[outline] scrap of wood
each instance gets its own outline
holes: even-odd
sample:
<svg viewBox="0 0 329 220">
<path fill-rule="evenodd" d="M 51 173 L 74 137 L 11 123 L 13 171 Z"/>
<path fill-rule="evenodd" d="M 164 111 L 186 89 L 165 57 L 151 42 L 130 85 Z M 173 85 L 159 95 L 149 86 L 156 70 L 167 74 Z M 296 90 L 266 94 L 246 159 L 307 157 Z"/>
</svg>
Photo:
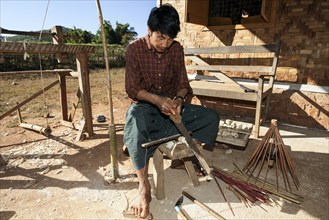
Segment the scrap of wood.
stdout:
<svg viewBox="0 0 329 220">
<path fill-rule="evenodd" d="M 77 108 L 78 108 L 78 105 L 81 99 L 81 93 L 79 89 L 78 90 L 75 97 L 75 101 L 72 105 L 72 106 L 69 116 L 68 121 L 72 122 Z"/>
<path fill-rule="evenodd" d="M 76 130 L 79 130 L 79 126 L 78 126 L 75 124 L 69 121 L 61 120 L 61 124 L 64 126 L 72 128 Z"/>
<path fill-rule="evenodd" d="M 82 140 L 83 133 L 85 128 L 86 122 L 85 118 L 84 120 L 83 118 L 80 123 L 80 129 L 79 127 L 78 133 L 76 137 L 76 141 L 78 141 Z"/>
</svg>

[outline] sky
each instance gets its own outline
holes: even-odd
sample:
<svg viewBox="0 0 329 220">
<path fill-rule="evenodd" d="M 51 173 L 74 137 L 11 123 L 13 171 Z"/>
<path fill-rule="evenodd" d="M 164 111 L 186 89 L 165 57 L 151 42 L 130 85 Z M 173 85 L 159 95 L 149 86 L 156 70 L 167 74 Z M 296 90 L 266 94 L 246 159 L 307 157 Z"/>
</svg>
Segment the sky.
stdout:
<svg viewBox="0 0 329 220">
<path fill-rule="evenodd" d="M 34 31 L 47 30 L 57 25 L 63 26 L 69 28 L 75 28 L 89 31 L 94 34 L 100 27 L 100 25 L 96 0 L 49 0 L 49 7 L 48 4 L 48 0 L 0 0 L 0 27 L 11 30 L 24 31 Z M 145 36 L 147 32 L 147 20 L 151 9 L 156 6 L 156 0 L 100 0 L 100 3 L 102 11 L 103 19 L 109 21 L 114 29 L 117 21 L 122 24 L 128 23 L 130 27 L 134 27 L 139 37 Z"/>
</svg>

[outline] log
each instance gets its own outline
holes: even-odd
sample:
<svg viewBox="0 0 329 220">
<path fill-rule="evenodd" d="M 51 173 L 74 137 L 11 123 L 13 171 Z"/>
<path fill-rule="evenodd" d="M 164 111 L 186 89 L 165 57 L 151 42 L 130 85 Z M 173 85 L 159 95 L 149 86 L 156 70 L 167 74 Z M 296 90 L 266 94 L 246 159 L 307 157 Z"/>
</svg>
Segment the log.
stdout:
<svg viewBox="0 0 329 220">
<path fill-rule="evenodd" d="M 52 131 L 50 127 L 49 126 L 45 128 L 41 126 L 32 124 L 24 123 L 20 123 L 19 126 L 24 128 L 38 132 L 43 134 L 47 136 L 49 136 L 50 135 Z"/>
</svg>

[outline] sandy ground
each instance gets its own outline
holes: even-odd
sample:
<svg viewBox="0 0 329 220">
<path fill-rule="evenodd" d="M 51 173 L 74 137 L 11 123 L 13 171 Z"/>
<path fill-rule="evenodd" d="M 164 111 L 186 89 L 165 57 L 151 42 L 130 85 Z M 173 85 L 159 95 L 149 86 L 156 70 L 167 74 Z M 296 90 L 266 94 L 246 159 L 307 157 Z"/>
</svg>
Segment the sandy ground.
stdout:
<svg viewBox="0 0 329 220">
<path fill-rule="evenodd" d="M 8 126 L 12 121 L 14 114 L 1 121 L 0 136 L 0 152 L 7 162 L 7 165 L 1 165 L 0 172 L 0 219 L 124 219 L 121 212 L 128 207 L 130 201 L 136 197 L 137 180 L 133 175 L 133 170 L 129 158 L 121 152 L 122 140 L 122 130 L 117 132 L 119 178 L 116 183 L 110 184 L 107 180 L 110 172 L 109 139 L 106 123 L 99 123 L 95 121 L 94 129 L 95 135 L 83 141 L 76 141 L 77 130 L 59 125 L 59 112 L 51 120 L 53 133 L 49 137 L 15 126 Z M 163 201 L 152 198 L 151 211 L 155 219 L 179 219 L 174 207 L 183 190 L 188 192 L 227 219 L 328 219 L 328 182 L 329 159 L 328 154 L 328 132 L 322 131 L 291 127 L 281 125 L 280 131 L 293 161 L 301 184 L 300 188 L 296 193 L 304 197 L 300 206 L 279 199 L 277 204 L 254 204 L 247 208 L 232 192 L 226 189 L 226 184 L 220 183 L 226 197 L 234 211 L 233 215 L 218 188 L 214 180 L 207 181 L 203 178 L 200 179 L 201 185 L 194 188 L 185 171 L 168 168 L 170 162 L 165 160 L 165 189 L 166 197 Z M 204 151 L 204 155 L 208 163 L 229 171 L 233 170 L 235 164 L 242 168 L 256 148 L 260 140 L 250 140 L 245 150 L 233 149 L 229 155 L 222 147 L 215 148 L 213 152 Z M 184 197 L 182 208 L 187 212 L 190 219 L 215 219 L 209 213 Z M 115 104 L 116 123 L 123 123 L 125 110 L 129 104 L 127 100 L 115 99 Z M 108 114 L 107 106 L 93 106 L 94 119 L 100 114 Z M 44 119 L 34 119 L 28 122 L 44 125 Z M 261 136 L 269 129 L 265 125 L 261 131 Z M 150 172 L 150 180 L 152 183 L 152 172 Z"/>
</svg>

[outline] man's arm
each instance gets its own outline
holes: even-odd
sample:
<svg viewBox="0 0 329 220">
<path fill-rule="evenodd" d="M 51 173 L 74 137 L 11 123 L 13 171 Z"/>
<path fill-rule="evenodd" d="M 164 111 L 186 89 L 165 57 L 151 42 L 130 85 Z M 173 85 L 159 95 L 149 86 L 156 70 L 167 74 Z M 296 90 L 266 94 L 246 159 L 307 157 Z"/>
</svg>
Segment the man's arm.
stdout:
<svg viewBox="0 0 329 220">
<path fill-rule="evenodd" d="M 161 96 L 151 93 L 147 92 L 147 91 L 143 89 L 138 92 L 136 97 L 138 100 L 148 102 L 153 104 L 157 106 L 162 113 L 166 115 L 170 115 L 175 113 L 175 109 L 176 109 L 174 102 L 171 98 Z"/>
</svg>

